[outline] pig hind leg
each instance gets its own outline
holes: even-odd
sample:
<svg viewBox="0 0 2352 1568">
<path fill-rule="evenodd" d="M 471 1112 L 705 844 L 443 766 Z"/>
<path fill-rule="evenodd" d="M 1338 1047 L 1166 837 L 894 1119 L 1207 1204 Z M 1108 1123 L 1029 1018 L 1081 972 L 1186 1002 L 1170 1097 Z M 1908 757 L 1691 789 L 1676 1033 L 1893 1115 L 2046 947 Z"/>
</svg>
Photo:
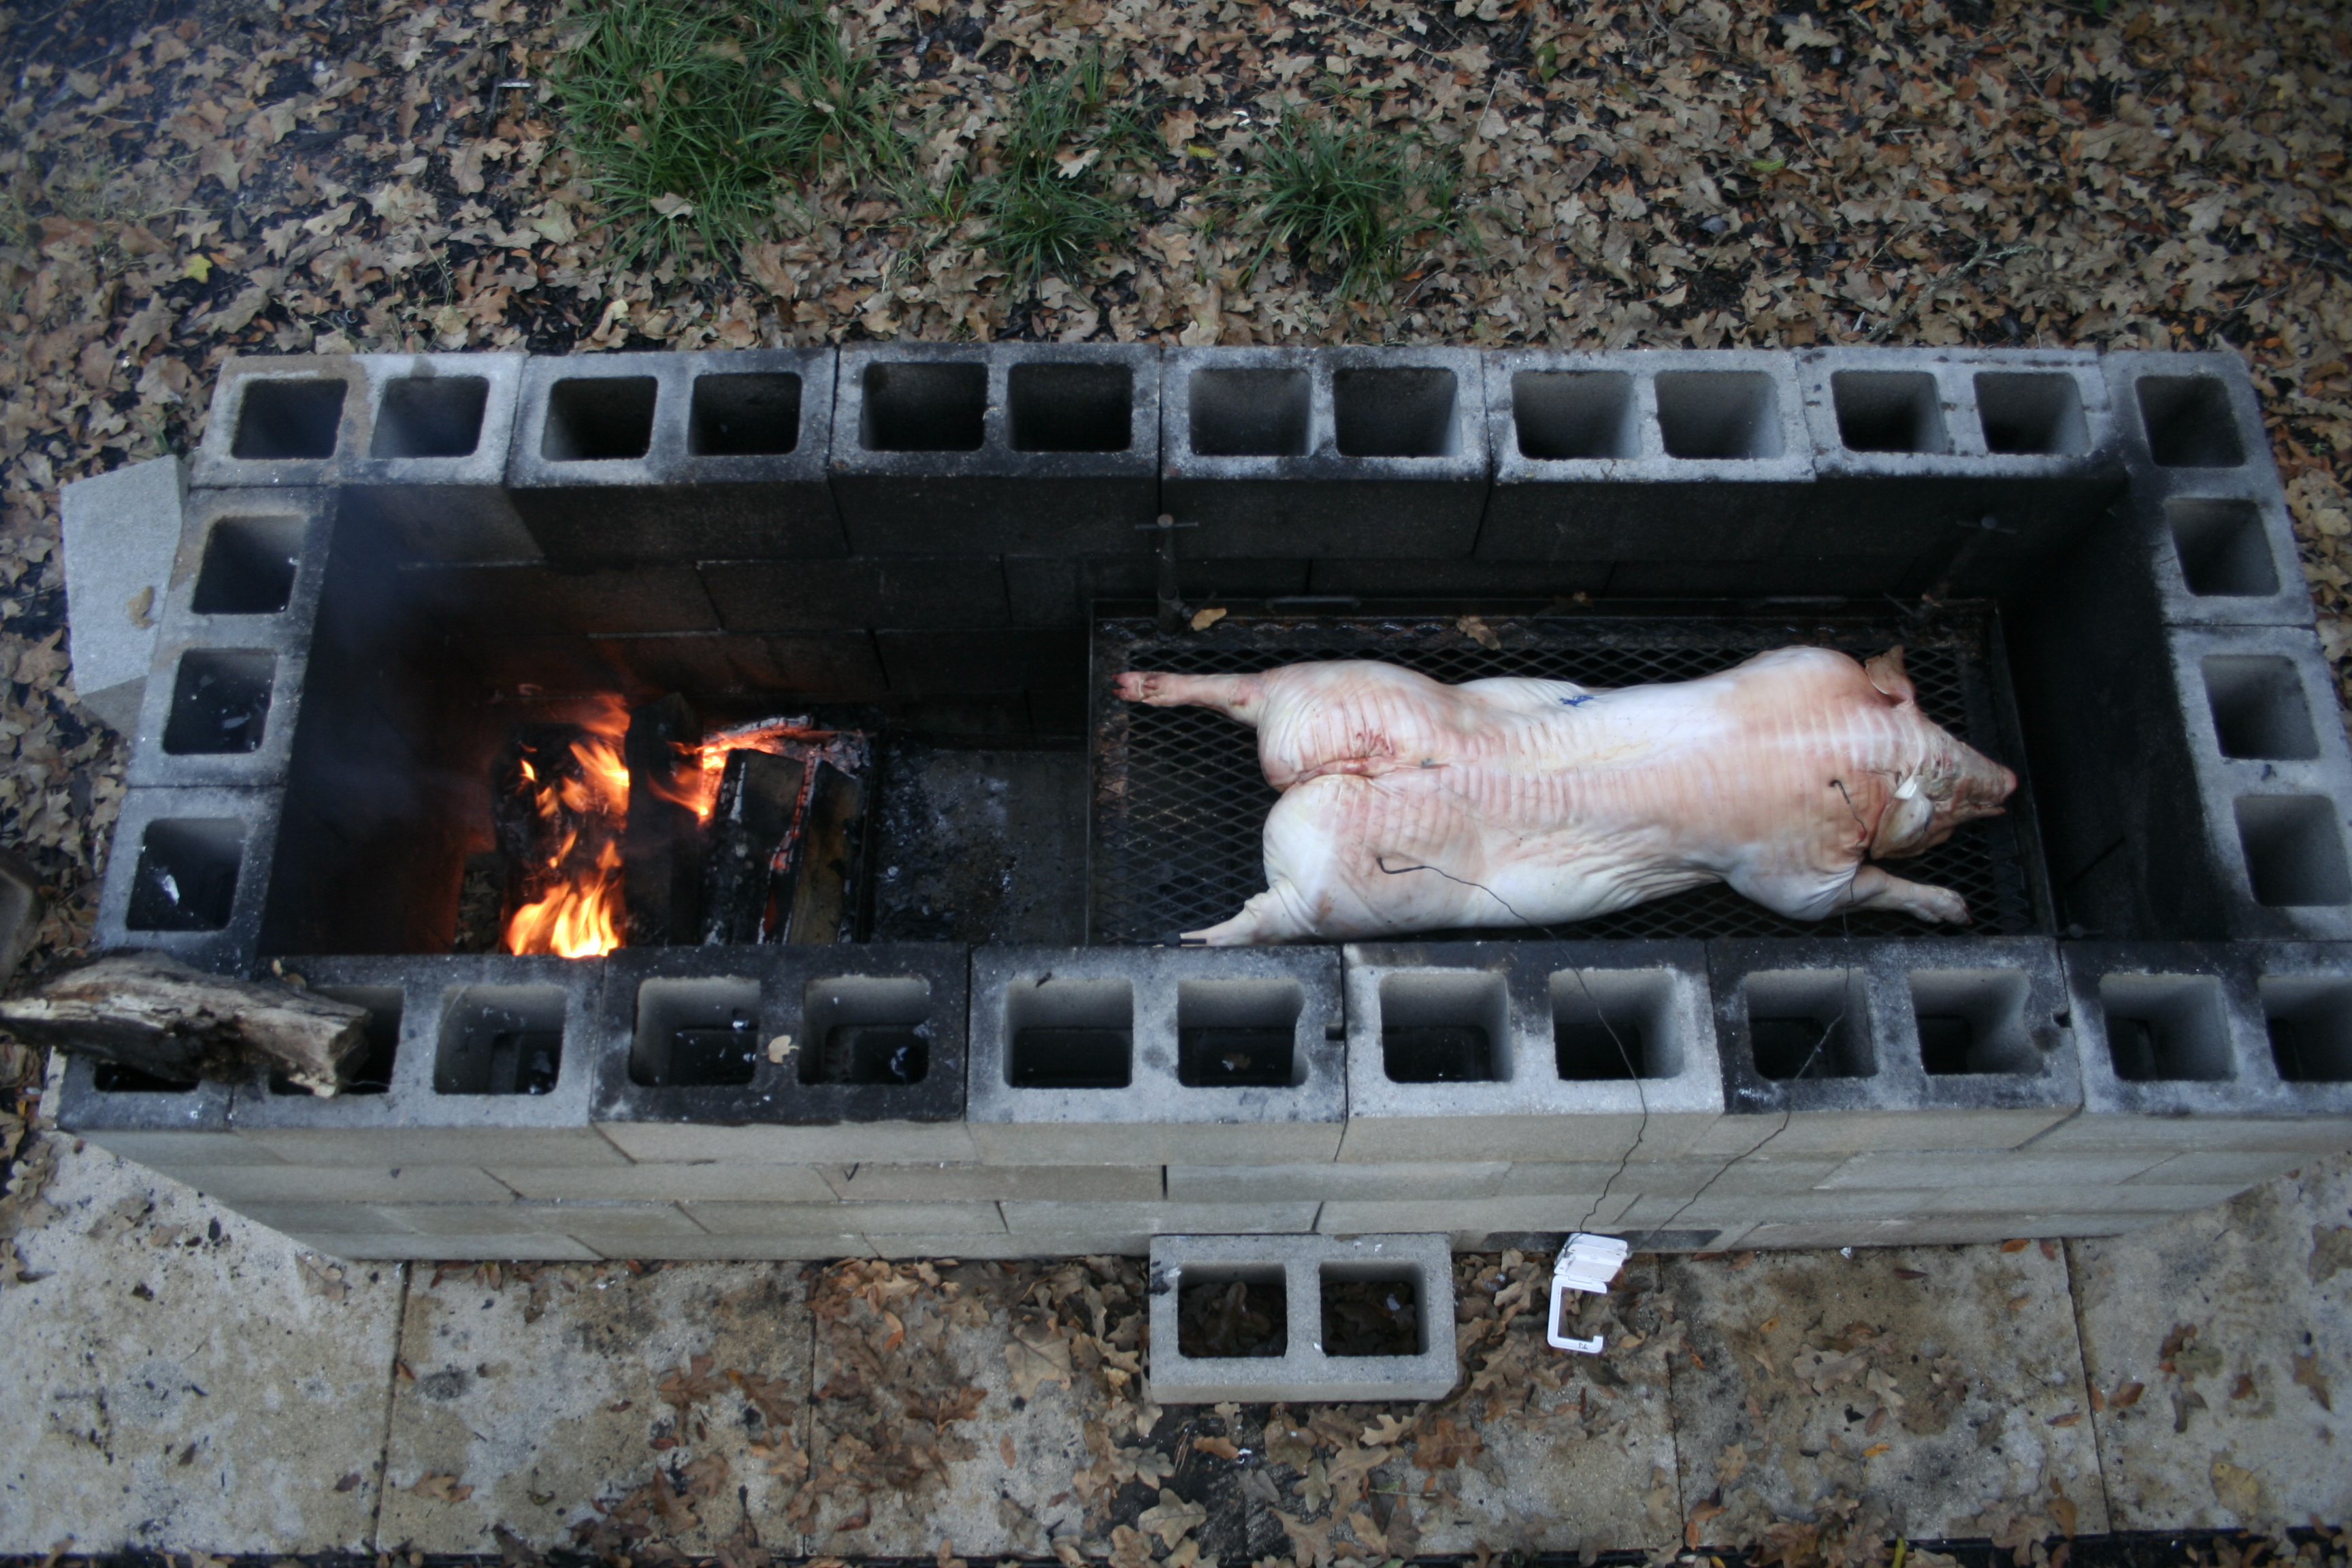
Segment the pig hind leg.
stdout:
<svg viewBox="0 0 2352 1568">
<path fill-rule="evenodd" d="M 1262 706 L 1264 681 L 1256 675 L 1191 675 L 1125 670 L 1115 677 L 1114 689 L 1118 698 L 1159 707 L 1200 706 L 1254 727 L 1258 721 Z"/>
</svg>

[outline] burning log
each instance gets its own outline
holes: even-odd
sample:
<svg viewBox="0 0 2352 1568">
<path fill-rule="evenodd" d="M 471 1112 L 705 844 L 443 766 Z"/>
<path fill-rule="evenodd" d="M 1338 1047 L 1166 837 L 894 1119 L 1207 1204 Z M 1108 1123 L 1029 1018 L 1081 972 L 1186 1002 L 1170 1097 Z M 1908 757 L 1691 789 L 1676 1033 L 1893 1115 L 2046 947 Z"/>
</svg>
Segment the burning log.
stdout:
<svg viewBox="0 0 2352 1568">
<path fill-rule="evenodd" d="M 794 756 L 744 750 L 730 753 L 725 762 L 712 819 L 705 883 L 703 942 L 708 944 L 754 943 L 766 940 L 773 928 L 779 879 L 789 891 L 792 857 L 805 773 L 803 763 Z"/>
<path fill-rule="evenodd" d="M 793 891 L 785 940 L 799 944 L 832 943 L 842 939 L 850 921 L 849 893 L 853 885 L 857 826 L 862 819 L 866 791 L 860 780 L 826 762 L 819 762 L 803 819 L 799 874 Z"/>
<path fill-rule="evenodd" d="M 632 945 L 689 944 L 699 936 L 703 849 L 702 824 L 693 801 L 700 781 L 700 724 L 684 697 L 673 693 L 632 711 L 622 752 L 629 776 L 623 854 L 628 940 Z"/>
<path fill-rule="evenodd" d="M 110 956 L 59 975 L 29 995 L 0 1004 L 0 1023 L 28 1042 L 85 1055 L 167 1080 L 236 1079 L 256 1066 L 265 1067 L 322 1097 L 336 1094 L 366 1053 L 366 1009 L 270 984 L 249 983 L 206 973 L 159 954 L 135 952 Z"/>
</svg>

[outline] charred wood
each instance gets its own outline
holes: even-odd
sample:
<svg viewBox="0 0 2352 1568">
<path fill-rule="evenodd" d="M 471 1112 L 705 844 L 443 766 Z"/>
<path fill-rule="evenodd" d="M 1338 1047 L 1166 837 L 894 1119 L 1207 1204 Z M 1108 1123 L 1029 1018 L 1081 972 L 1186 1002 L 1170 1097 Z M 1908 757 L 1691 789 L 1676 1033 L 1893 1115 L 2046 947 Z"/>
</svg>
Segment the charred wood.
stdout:
<svg viewBox="0 0 2352 1568">
<path fill-rule="evenodd" d="M 623 849 L 625 897 L 628 914 L 627 937 L 630 945 L 689 944 L 699 935 L 703 846 L 702 825 L 695 810 L 680 800 L 699 779 L 700 724 L 684 697 L 672 694 L 633 710 L 622 752 L 631 781 Z"/>
<path fill-rule="evenodd" d="M 866 793 L 861 780 L 824 762 L 818 763 L 803 827 L 799 870 L 785 939 L 793 943 L 816 944 L 830 943 L 847 939 L 852 922 L 849 898 L 856 878 L 856 864 Z"/>
<path fill-rule="evenodd" d="M 772 939 L 779 910 L 790 907 L 800 805 L 805 776 L 804 763 L 797 757 L 740 749 L 728 754 L 709 834 L 702 941 L 709 944 L 754 943 Z"/>
</svg>

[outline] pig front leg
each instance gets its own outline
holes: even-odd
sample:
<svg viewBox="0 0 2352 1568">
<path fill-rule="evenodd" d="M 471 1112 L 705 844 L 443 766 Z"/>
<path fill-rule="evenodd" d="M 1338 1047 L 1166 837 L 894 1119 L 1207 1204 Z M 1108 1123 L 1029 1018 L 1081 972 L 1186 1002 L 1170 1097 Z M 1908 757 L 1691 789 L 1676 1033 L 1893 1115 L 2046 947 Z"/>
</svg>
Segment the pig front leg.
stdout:
<svg viewBox="0 0 2352 1568">
<path fill-rule="evenodd" d="M 1122 671 L 1114 678 L 1114 691 L 1121 699 L 1157 707 L 1200 706 L 1255 727 L 1263 711 L 1264 680 L 1256 675 L 1217 675 L 1197 676 L 1140 671 Z"/>
<path fill-rule="evenodd" d="M 1816 871 L 1797 872 L 1742 868 L 1727 872 L 1725 879 L 1735 890 L 1781 915 L 1809 921 L 1826 920 L 1842 910 L 1900 910 L 1932 923 L 1969 924 L 1967 902 L 1957 893 L 1895 877 L 1873 862 L 1863 861 L 1853 873 L 1827 876 Z"/>
<path fill-rule="evenodd" d="M 1957 892 L 1898 878 L 1873 863 L 1864 863 L 1853 880 L 1846 907 L 1860 910 L 1883 910 L 1905 911 L 1928 922 L 1964 925 L 1971 923 L 1967 903 Z"/>
</svg>

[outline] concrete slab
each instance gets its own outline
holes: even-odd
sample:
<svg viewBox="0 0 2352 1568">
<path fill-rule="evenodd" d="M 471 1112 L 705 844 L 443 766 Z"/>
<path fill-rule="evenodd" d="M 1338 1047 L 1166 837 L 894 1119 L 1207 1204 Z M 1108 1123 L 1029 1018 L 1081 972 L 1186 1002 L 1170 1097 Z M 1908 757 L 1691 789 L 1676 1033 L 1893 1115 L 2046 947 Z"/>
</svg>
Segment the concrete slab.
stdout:
<svg viewBox="0 0 2352 1568">
<path fill-rule="evenodd" d="M 689 1553 L 709 1553 L 788 1489 L 770 1468 L 799 1448 L 806 1391 L 810 1324 L 800 1268 L 793 1263 L 636 1265 L 609 1264 L 493 1265 L 436 1272 L 420 1265 L 407 1300 L 386 1454 L 388 1483 L 376 1538 L 381 1546 L 434 1552 L 496 1552 L 499 1525 L 533 1544 L 572 1544 L 575 1527 L 649 1522 L 655 1536 Z"/>
<path fill-rule="evenodd" d="M 2084 1533 L 2109 1528 L 2063 1252 L 2057 1245 L 2001 1246 L 1879 1248 L 1674 1260 L 1666 1278 L 1688 1331 L 1688 1354 L 1675 1361 L 1674 1411 L 1683 1501 L 1702 1542 L 1752 1541 L 1771 1518 L 1828 1520 L 1843 1509 L 1837 1500 L 1868 1500 L 1877 1529 L 1916 1536 L 1966 1537 L 2000 1532 L 1984 1516 L 1996 1510 L 2047 1510 L 2062 1494 Z"/>
<path fill-rule="evenodd" d="M 2085 1369 L 2105 1406 L 2095 1421 L 2116 1528 L 2157 1531 L 2200 1527 L 2269 1529 L 2352 1513 L 2352 1470 L 2343 1452 L 2352 1430 L 2352 1155 L 2331 1156 L 2221 1205 L 2125 1237 L 2069 1243 Z"/>
<path fill-rule="evenodd" d="M 0 1552 L 151 1551 L 251 1552 L 365 1550 L 373 1514 L 404 1274 L 400 1266 L 342 1265 L 300 1252 L 285 1238 L 226 1212 L 183 1185 L 71 1139 L 50 1137 L 57 1171 L 44 1199 L 56 1215 L 14 1238 L 25 1279 L 0 1291 L 0 1332 L 16 1414 L 0 1445 Z"/>
</svg>

